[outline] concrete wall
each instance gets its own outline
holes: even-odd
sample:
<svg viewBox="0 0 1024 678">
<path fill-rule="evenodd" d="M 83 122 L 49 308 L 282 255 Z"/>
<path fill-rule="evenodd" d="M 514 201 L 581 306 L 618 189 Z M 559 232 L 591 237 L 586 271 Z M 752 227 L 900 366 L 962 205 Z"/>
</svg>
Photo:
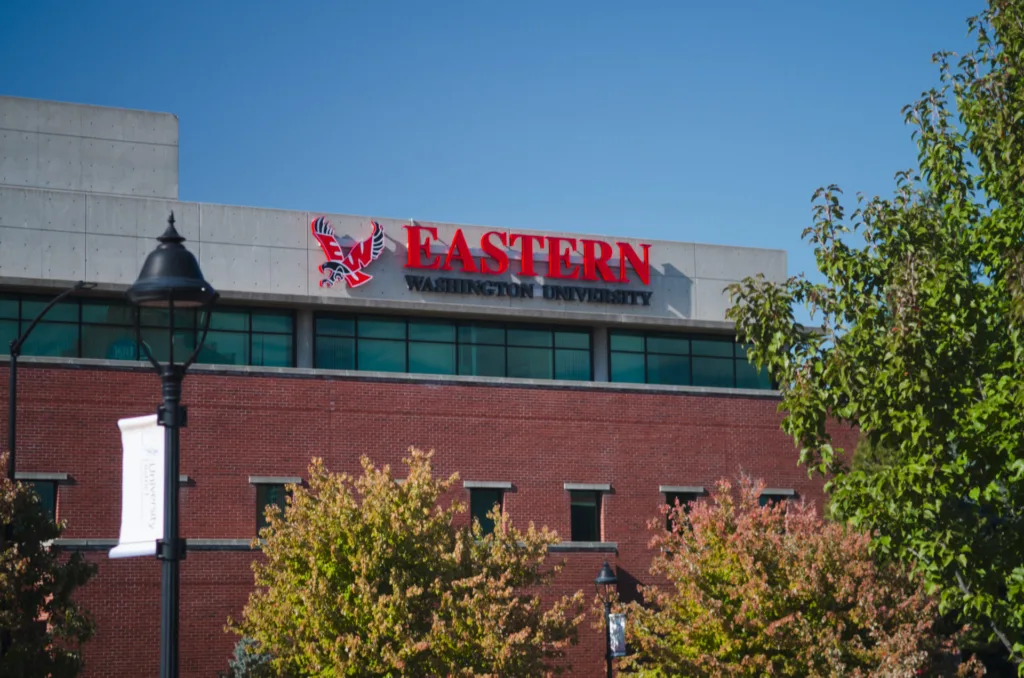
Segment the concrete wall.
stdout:
<svg viewBox="0 0 1024 678">
<path fill-rule="evenodd" d="M 178 123 L 175 115 L 8 97 L 0 97 L 0 185 L 42 188 L 144 197 L 178 198 Z"/>
<path fill-rule="evenodd" d="M 553 321 L 682 325 L 721 324 L 729 301 L 723 289 L 730 282 L 759 272 L 775 280 L 786 276 L 786 252 L 628 238 L 593 237 L 607 242 L 650 243 L 651 283 L 645 287 L 634 276 L 628 284 L 501 277 L 406 269 L 406 221 L 375 217 L 177 202 L 177 122 L 174 116 L 0 97 L 0 206 L 0 284 L 84 280 L 115 287 L 131 284 L 173 209 L 178 227 L 211 283 L 229 300 L 250 300 L 310 307 L 341 307 L 483 316 L 506 316 Z M 374 280 L 356 289 L 342 283 L 320 288 L 323 252 L 311 233 L 310 222 L 318 216 L 327 216 L 346 247 L 370 236 L 372 218 L 385 227 L 385 253 L 365 269 Z M 409 291 L 405 274 L 532 282 L 538 287 L 534 299 Z M 612 289 L 653 291 L 649 306 L 543 300 L 539 286 L 546 282 Z M 438 229 L 437 251 L 443 252 L 458 228 L 462 228 L 471 248 L 478 248 L 481 234 L 496 228 L 417 222 Z M 547 256 L 541 251 L 536 258 L 542 269 Z M 578 233 L 545 234 L 584 238 Z M 516 227 L 514 232 L 542 234 Z"/>
</svg>

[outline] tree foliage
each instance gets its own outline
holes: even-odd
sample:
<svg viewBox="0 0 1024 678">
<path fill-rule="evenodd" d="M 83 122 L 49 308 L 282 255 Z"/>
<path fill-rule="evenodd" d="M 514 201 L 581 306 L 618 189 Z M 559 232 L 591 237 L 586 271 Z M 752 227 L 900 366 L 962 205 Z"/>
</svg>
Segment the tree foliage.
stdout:
<svg viewBox="0 0 1024 678">
<path fill-rule="evenodd" d="M 67 678 L 77 675 L 82 666 L 80 646 L 92 636 L 93 626 L 91 619 L 72 599 L 75 590 L 86 583 L 95 573 L 95 566 L 87 563 L 79 552 L 66 557 L 50 543 L 61 535 L 62 527 L 50 519 L 31 488 L 21 483 L 8 481 L 6 474 L 0 480 L 0 645 L 7 646 L 0 659 L 0 676 Z M 0 455 L 0 468 L 7 468 L 7 453 Z"/>
<path fill-rule="evenodd" d="M 653 574 L 662 578 L 668 585 L 641 587 L 644 602 L 627 605 L 627 635 L 637 654 L 623 660 L 622 673 L 651 678 L 673 676 L 713 677 L 810 676 L 832 677 L 946 675 L 981 675 L 973 661 L 952 669 L 952 644 L 936 632 L 937 604 L 925 595 L 920 581 L 898 564 L 878 565 L 870 554 L 868 537 L 840 523 L 822 521 L 808 504 L 792 502 L 761 507 L 758 500 L 764 485 L 744 478 L 735 492 L 727 481 L 720 481 L 708 499 L 670 509 L 670 532 L 662 519 L 652 521 Z"/>
<path fill-rule="evenodd" d="M 848 214 L 834 185 L 814 193 L 813 225 L 803 233 L 812 242 L 823 283 L 814 283 L 800 275 L 777 285 L 756 277 L 730 287 L 735 304 L 730 311 L 740 334 L 752 343 L 751 360 L 767 368 L 780 385 L 785 430 L 797 440 L 802 463 L 831 476 L 828 487 L 835 514 L 878 534 L 873 545 L 883 554 L 914 564 L 947 609 L 992 631 L 1019 659 L 1024 647 L 1024 302 L 1024 4 L 1019 0 L 992 0 L 985 12 L 967 21 L 977 47 L 960 59 L 949 53 L 936 54 L 942 84 L 903 110 L 918 147 L 919 170 L 897 173 L 894 197 L 857 200 L 857 208 Z M 830 421 L 853 425 L 895 462 L 879 469 L 847 469 L 829 433 Z M 813 333 L 794 322 L 793 306 L 806 305 L 821 328 Z"/>
<path fill-rule="evenodd" d="M 256 584 L 241 621 L 230 628 L 253 639 L 259 652 L 268 653 L 277 676 L 537 676 L 556 669 L 547 666 L 576 641 L 576 630 L 581 621 L 582 593 L 556 600 L 545 608 L 540 595 L 563 565 L 546 566 L 547 546 L 558 538 L 546 529 L 515 530 L 507 516 L 495 510 L 493 534 L 483 535 L 476 520 L 471 527 L 457 527 L 455 517 L 466 510 L 461 501 L 442 506 L 438 502 L 458 478 L 434 479 L 429 454 L 414 449 L 407 460 L 409 474 L 402 484 L 395 481 L 388 467 L 376 468 L 364 457 L 361 477 L 329 473 L 319 459 L 311 464 L 307 489 L 296 486 L 283 515 L 277 507 L 268 508 L 269 525 L 261 533 L 264 559 L 254 564 Z"/>
</svg>

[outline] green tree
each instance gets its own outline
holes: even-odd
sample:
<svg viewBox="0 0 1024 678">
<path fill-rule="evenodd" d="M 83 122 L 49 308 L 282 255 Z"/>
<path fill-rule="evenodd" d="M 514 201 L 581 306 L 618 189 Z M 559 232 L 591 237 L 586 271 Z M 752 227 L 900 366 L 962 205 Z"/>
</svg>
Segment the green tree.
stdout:
<svg viewBox="0 0 1024 678">
<path fill-rule="evenodd" d="M 803 233 L 812 242 L 823 283 L 797 276 L 777 285 L 758 277 L 730 286 L 734 305 L 729 312 L 740 335 L 753 344 L 750 359 L 768 369 L 782 393 L 783 428 L 797 440 L 801 462 L 829 477 L 830 506 L 837 516 L 878 534 L 872 545 L 884 556 L 912 563 L 947 610 L 990 631 L 1019 661 L 1024 643 L 1024 286 L 1024 4 L 1018 0 L 992 0 L 985 12 L 967 21 L 977 47 L 958 60 L 950 53 L 936 54 L 942 84 L 903 110 L 919 149 L 919 170 L 898 173 L 893 197 L 860 198 L 848 216 L 835 185 L 814 194 L 813 225 Z M 848 468 L 848 451 L 835 446 L 830 432 L 837 425 L 853 425 L 892 462 L 880 468 Z M 794 305 L 806 305 L 820 330 L 810 331 L 794 322 Z"/>
<path fill-rule="evenodd" d="M 309 488 L 294 487 L 284 514 L 276 507 L 268 507 L 269 526 L 261 531 L 264 558 L 253 564 L 257 588 L 251 595 L 240 622 L 228 622 L 231 629 L 254 640 L 256 651 L 270 655 L 272 671 L 281 676 L 536 676 L 562 669 L 550 666 L 576 638 L 577 627 L 582 620 L 582 593 L 555 600 L 545 609 L 541 594 L 563 564 L 546 566 L 548 545 L 558 540 L 548 529 L 518 531 L 501 512 L 493 511 L 494 533 L 483 535 L 476 520 L 472 527 L 456 527 L 455 517 L 466 510 L 463 503 L 438 504 L 457 478 L 435 479 L 432 475 L 431 454 L 411 450 L 406 481 L 397 483 L 386 466 L 378 470 L 364 457 L 361 477 L 329 473 L 318 459 L 310 466 Z"/>
<path fill-rule="evenodd" d="M 622 673 L 650 678 L 671 676 L 759 678 L 766 675 L 797 677 L 922 676 L 981 675 L 980 667 L 971 660 L 955 668 L 955 646 L 934 628 L 939 616 L 936 602 L 925 595 L 921 581 L 897 564 L 878 565 L 870 553 L 868 537 L 840 523 L 823 521 L 808 504 L 792 502 L 760 507 L 759 498 L 764 485 L 744 478 L 734 493 L 730 482 L 720 481 L 709 498 L 669 511 L 671 531 L 666 531 L 664 517 L 651 521 L 651 547 L 657 551 L 650 571 L 668 583 L 641 587 L 643 602 L 626 605 L 628 640 L 637 653 L 622 660 Z"/>
<path fill-rule="evenodd" d="M 0 479 L 0 531 L 9 526 L 7 534 L 0 534 L 0 645 L 4 645 L 0 659 L 0 676 L 67 678 L 77 675 L 82 666 L 80 646 L 91 637 L 93 630 L 92 620 L 72 599 L 75 590 L 86 583 L 95 573 L 95 567 L 85 561 L 81 554 L 64 555 L 50 543 L 60 536 L 63 526 L 53 522 L 45 512 L 31 488 L 21 483 L 10 482 L 5 475 Z M 0 455 L 0 468 L 7 468 L 7 453 Z"/>
</svg>

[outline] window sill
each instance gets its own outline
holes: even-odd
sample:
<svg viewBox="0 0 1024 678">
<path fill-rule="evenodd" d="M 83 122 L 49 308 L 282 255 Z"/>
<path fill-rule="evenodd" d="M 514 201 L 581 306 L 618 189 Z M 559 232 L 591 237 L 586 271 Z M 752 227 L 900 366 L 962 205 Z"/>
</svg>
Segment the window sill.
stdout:
<svg viewBox="0 0 1024 678">
<path fill-rule="evenodd" d="M 298 485 L 302 484 L 303 480 L 301 477 L 293 476 L 248 476 L 248 483 L 254 485 L 263 484 L 284 485 L 293 484 Z"/>
<path fill-rule="evenodd" d="M 468 480 L 463 483 L 464 489 L 494 489 L 507 490 L 509 491 L 513 489 L 513 485 L 511 482 L 501 481 L 470 481 Z"/>
<path fill-rule="evenodd" d="M 617 553 L 618 549 L 617 542 L 579 542 L 569 541 L 567 542 L 560 542 L 549 546 L 549 552 L 557 553 L 560 552 L 608 552 Z"/>
<path fill-rule="evenodd" d="M 71 483 L 69 473 L 40 472 L 15 472 L 15 479 L 23 481 L 48 481 L 62 484 Z"/>
<path fill-rule="evenodd" d="M 664 493 L 694 494 L 699 495 L 705 495 L 705 487 L 701 486 L 681 486 L 659 485 L 659 492 Z"/>
</svg>

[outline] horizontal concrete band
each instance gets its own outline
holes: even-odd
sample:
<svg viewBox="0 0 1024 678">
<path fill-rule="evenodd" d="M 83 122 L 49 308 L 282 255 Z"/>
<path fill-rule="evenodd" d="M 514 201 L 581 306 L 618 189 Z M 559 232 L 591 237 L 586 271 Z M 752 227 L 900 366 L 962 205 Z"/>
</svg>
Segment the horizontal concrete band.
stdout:
<svg viewBox="0 0 1024 678">
<path fill-rule="evenodd" d="M 572 381 L 448 375 L 435 375 L 308 368 L 280 368 L 257 366 L 212 365 L 196 365 L 190 366 L 188 374 L 211 374 L 227 376 L 250 376 L 315 379 L 345 379 L 397 383 L 454 385 L 561 390 L 586 390 L 621 393 L 694 395 L 701 396 L 735 397 L 777 400 L 781 397 L 778 391 L 770 390 L 641 384 L 614 382 Z M 153 372 L 153 367 L 147 362 L 55 357 L 19 356 L 18 366 L 60 367 L 74 369 L 101 369 L 127 371 Z M 0 365 L 9 362 L 9 355 L 0 355 Z"/>
<path fill-rule="evenodd" d="M 464 488 L 471 489 L 494 489 L 511 490 L 513 486 L 512 482 L 500 481 L 470 481 L 468 480 L 463 483 Z"/>
<path fill-rule="evenodd" d="M 564 490 L 571 491 L 586 491 L 611 492 L 611 483 L 564 483 Z"/>
<path fill-rule="evenodd" d="M 779 496 L 795 496 L 796 494 L 795 489 L 781 488 L 766 488 L 760 493 L 764 495 Z"/>
<path fill-rule="evenodd" d="M 702 486 L 685 486 L 663 485 L 659 485 L 659 492 L 666 493 L 678 493 L 701 494 L 705 494 L 705 488 Z"/>
<path fill-rule="evenodd" d="M 279 484 L 283 485 L 292 484 L 300 484 L 304 481 L 301 477 L 295 476 L 249 476 L 248 480 L 249 484 Z"/>
<path fill-rule="evenodd" d="M 186 539 L 186 551 L 226 552 L 235 551 L 248 551 L 259 550 L 259 546 L 253 546 L 253 541 L 249 539 Z M 108 551 L 117 545 L 117 539 L 73 539 L 61 538 L 53 541 L 56 546 L 69 551 Z M 558 552 L 584 552 L 588 551 L 603 552 L 618 552 L 617 542 L 562 542 L 548 546 L 548 551 L 553 553 Z"/>
</svg>

